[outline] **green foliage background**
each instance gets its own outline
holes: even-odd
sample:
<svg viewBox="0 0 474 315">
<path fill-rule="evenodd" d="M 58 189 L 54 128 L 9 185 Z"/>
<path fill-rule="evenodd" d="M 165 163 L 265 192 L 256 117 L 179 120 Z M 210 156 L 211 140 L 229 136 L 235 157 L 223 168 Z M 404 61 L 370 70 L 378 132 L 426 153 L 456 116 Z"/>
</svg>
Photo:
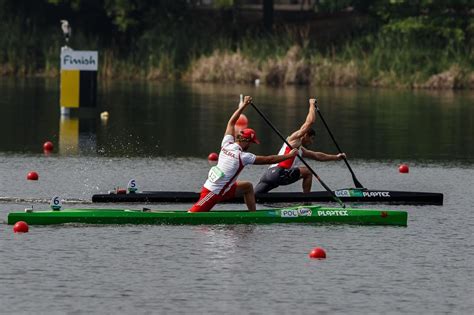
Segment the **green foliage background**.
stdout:
<svg viewBox="0 0 474 315">
<path fill-rule="evenodd" d="M 309 64 L 329 63 L 349 66 L 357 70 L 356 85 L 369 85 L 379 81 L 385 85 L 415 85 L 443 72 L 451 71 L 458 81 L 456 88 L 467 87 L 474 78 L 474 2 L 467 0 L 369 0 L 320 0 L 314 10 L 318 16 L 328 18 L 339 13 L 350 11 L 365 18 L 365 22 L 342 36 L 330 34 L 324 42 L 306 30 L 308 23 L 290 24 L 276 24 L 272 33 L 265 33 L 260 23 L 243 22 L 239 5 L 242 1 L 222 0 L 214 1 L 214 16 L 193 8 L 193 1 L 177 0 L 0 0 L 0 74 L 21 75 L 57 75 L 59 49 L 64 44 L 59 25 L 59 19 L 68 19 L 73 28 L 71 46 L 76 49 L 96 49 L 100 51 L 101 76 L 108 77 L 150 78 L 157 79 L 181 78 L 193 66 L 194 62 L 217 51 L 224 51 L 237 53 L 261 66 L 267 60 L 283 58 L 294 45 L 301 47 L 301 58 Z"/>
</svg>

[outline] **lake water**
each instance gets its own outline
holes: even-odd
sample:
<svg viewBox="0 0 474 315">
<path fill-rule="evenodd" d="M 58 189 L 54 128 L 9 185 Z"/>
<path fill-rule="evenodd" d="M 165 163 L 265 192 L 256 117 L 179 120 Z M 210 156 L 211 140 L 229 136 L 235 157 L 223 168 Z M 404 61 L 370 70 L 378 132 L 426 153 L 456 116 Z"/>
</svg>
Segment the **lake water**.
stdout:
<svg viewBox="0 0 474 315">
<path fill-rule="evenodd" d="M 163 190 L 198 191 L 208 172 L 207 154 L 218 149 L 228 118 L 237 104 L 240 93 L 253 95 L 255 103 L 285 135 L 298 128 L 305 118 L 309 96 L 318 96 L 321 110 L 339 144 L 346 153 L 359 181 L 372 189 L 443 192 L 444 206 L 368 205 L 355 204 L 350 206 L 406 210 L 409 214 L 408 228 L 331 225 L 195 226 L 31 226 L 28 234 L 14 234 L 10 226 L 0 223 L 0 313 L 189 313 L 212 314 L 360 313 L 443 313 L 470 314 L 474 312 L 474 219 L 472 204 L 474 193 L 474 92 L 450 92 L 292 87 L 281 89 L 259 86 L 172 84 L 129 82 L 108 83 L 99 87 L 99 111 L 109 111 L 108 122 L 101 121 L 98 114 L 92 118 L 60 119 L 58 82 L 39 79 L 17 80 L 1 78 L 0 83 L 0 131 L 3 136 L 0 142 L 0 221 L 5 221 L 9 211 L 21 211 L 26 207 L 47 208 L 50 197 L 57 195 L 65 200 L 65 206 L 93 207 L 90 195 L 126 185 L 129 179 L 135 178 L 141 190 Z M 276 154 L 282 142 L 250 107 L 245 114 L 263 144 L 250 149 L 256 154 Z M 343 162 L 310 163 L 322 179 L 333 189 L 354 186 Z M 318 117 L 315 150 L 335 153 L 335 147 Z M 257 183 L 265 166 L 246 167 L 240 178 Z M 327 260 L 310 260 L 307 255 L 316 245 L 325 248 L 328 256 Z M 185 209 L 191 204 L 156 204 L 155 209 Z M 55 144 L 54 153 L 45 156 L 41 145 L 48 139 Z M 26 174 L 33 169 L 39 173 L 40 181 L 26 181 Z M 398 167 L 403 161 L 410 166 L 410 174 L 399 174 Z M 298 191 L 302 188 L 297 184 L 277 189 L 281 191 Z M 227 204 L 216 208 L 242 209 L 245 205 Z M 140 204 L 118 204 L 120 208 L 145 206 Z M 312 189 L 321 190 L 321 186 L 315 181 Z"/>
</svg>

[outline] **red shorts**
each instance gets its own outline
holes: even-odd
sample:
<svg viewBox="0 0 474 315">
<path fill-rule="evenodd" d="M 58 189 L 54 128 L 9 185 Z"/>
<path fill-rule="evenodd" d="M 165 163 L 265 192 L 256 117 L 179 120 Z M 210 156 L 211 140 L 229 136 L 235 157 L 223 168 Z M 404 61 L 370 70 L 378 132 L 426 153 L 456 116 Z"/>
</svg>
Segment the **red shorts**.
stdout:
<svg viewBox="0 0 474 315">
<path fill-rule="evenodd" d="M 234 198 L 236 193 L 237 185 L 235 182 L 230 189 L 222 196 L 215 194 L 207 189 L 208 188 L 203 187 L 200 194 L 200 198 L 187 212 L 209 212 L 218 202 Z"/>
</svg>

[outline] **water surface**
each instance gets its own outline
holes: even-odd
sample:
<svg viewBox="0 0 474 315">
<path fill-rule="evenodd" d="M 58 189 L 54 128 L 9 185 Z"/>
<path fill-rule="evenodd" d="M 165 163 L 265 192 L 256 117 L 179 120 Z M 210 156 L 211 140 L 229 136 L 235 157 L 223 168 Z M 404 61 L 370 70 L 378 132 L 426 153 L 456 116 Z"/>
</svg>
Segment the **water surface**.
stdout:
<svg viewBox="0 0 474 315">
<path fill-rule="evenodd" d="M 207 154 L 217 150 L 229 115 L 235 107 L 240 93 L 253 95 L 256 103 L 285 135 L 303 121 L 307 111 L 307 98 L 317 94 L 325 118 L 341 146 L 347 153 L 359 180 L 368 188 L 398 190 L 441 192 L 446 196 L 444 206 L 350 205 L 356 207 L 397 209 L 409 211 L 408 227 L 377 227 L 336 225 L 140 226 L 72 226 L 30 227 L 30 232 L 22 235 L 12 233 L 11 226 L 0 224 L 0 313 L 26 312 L 31 313 L 233 313 L 444 313 L 467 314 L 474 312 L 474 256 L 472 203 L 474 170 L 472 141 L 474 109 L 472 93 L 305 88 L 276 89 L 267 87 L 134 83 L 114 83 L 100 87 L 100 111 L 109 110 L 110 117 L 106 124 L 97 117 L 78 120 L 59 119 L 57 82 L 38 80 L 16 81 L 1 79 L 0 126 L 4 138 L 0 145 L 0 220 L 5 220 L 9 211 L 22 211 L 25 207 L 46 208 L 50 197 L 57 195 L 66 200 L 64 206 L 95 207 L 90 202 L 91 195 L 124 185 L 134 177 L 142 190 L 175 190 L 198 191 L 208 171 Z M 353 187 L 350 175 L 342 162 L 309 162 L 331 188 Z M 275 154 L 281 142 L 250 108 L 246 114 L 263 144 L 252 149 L 257 154 Z M 336 152 L 323 126 L 317 122 L 317 150 Z M 266 167 L 254 166 L 245 169 L 240 178 L 256 183 Z M 329 255 L 325 261 L 310 260 L 307 255 L 314 246 L 323 246 Z M 42 145 L 48 139 L 57 145 L 53 154 L 43 155 Z M 161 204 L 152 207 L 167 209 L 186 209 L 190 204 Z M 29 170 L 38 171 L 40 179 L 37 183 L 24 179 Z M 408 162 L 410 174 L 400 174 L 397 169 L 400 162 Z M 299 191 L 301 186 L 294 184 L 279 191 Z M 216 208 L 242 209 L 244 205 L 232 204 Z M 118 204 L 118 208 L 150 206 L 138 204 Z M 321 186 L 315 182 L 313 188 L 321 191 Z"/>
</svg>

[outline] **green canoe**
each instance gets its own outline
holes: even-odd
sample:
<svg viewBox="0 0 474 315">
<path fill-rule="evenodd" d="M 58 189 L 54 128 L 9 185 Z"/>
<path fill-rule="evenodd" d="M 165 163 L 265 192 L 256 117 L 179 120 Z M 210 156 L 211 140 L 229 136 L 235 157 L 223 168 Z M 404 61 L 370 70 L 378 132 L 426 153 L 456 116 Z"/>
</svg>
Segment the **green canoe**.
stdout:
<svg viewBox="0 0 474 315">
<path fill-rule="evenodd" d="M 281 223 L 315 223 L 338 224 L 375 225 L 386 225 L 407 226 L 407 212 L 401 211 L 332 208 L 316 206 L 298 206 L 285 208 L 260 210 L 255 212 L 243 211 L 215 211 L 199 213 L 189 213 L 185 211 L 145 210 L 110 209 L 66 209 L 58 211 L 49 210 L 37 211 L 13 212 L 8 214 L 8 224 L 12 225 L 19 221 L 24 221 L 31 225 L 45 225 L 71 223 L 100 224 L 168 224 L 172 225 L 225 224 L 258 224 Z"/>
</svg>

